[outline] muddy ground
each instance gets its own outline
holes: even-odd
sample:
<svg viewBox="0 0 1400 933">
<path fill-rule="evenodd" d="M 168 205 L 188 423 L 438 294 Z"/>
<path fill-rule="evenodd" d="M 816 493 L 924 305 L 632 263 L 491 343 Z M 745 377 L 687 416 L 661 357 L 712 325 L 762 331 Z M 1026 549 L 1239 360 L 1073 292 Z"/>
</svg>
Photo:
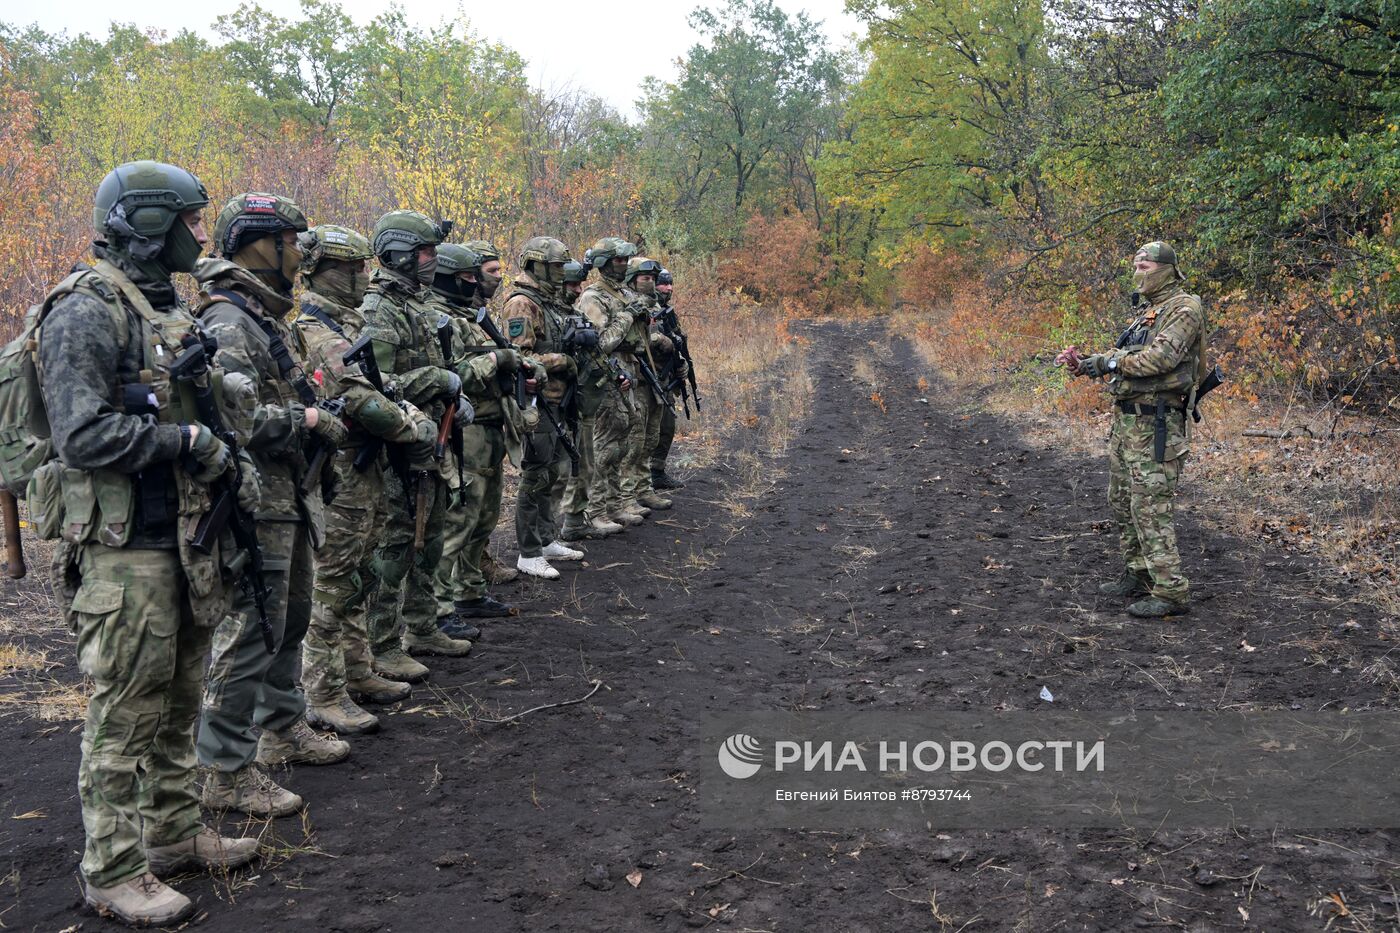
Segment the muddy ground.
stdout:
<svg viewBox="0 0 1400 933">
<path fill-rule="evenodd" d="M 716 468 L 692 472 L 674 510 L 620 538 L 590 545 L 590 567 L 557 582 L 506 587 L 527 612 L 489 627 L 470 659 L 437 661 L 431 685 L 388 714 L 382 734 L 357 741 L 348 764 L 282 775 L 310 804 L 308 817 L 261 828 L 272 853 L 262 868 L 223 879 L 188 877 L 175 882 L 204 908 L 196 924 L 211 931 L 566 930 L 1119 930 L 1149 927 L 1220 930 L 1394 929 L 1400 848 L 1394 833 L 1176 832 L 890 830 L 847 833 L 703 829 L 692 776 L 715 751 L 697 738 L 697 713 L 746 710 L 1031 708 L 1047 684 L 1059 705 L 1079 710 L 1394 707 L 1384 620 L 1353 591 L 1330 585 L 1320 567 L 1209 529 L 1187 506 L 1180 526 L 1187 569 L 1199 595 L 1192 614 L 1169 622 L 1133 622 L 1093 588 L 1114 565 L 1114 538 L 1101 505 L 1106 481 L 1103 449 L 1037 452 L 1004 421 L 956 407 L 907 348 L 868 324 L 821 324 L 803 328 L 816 396 L 785 457 L 763 463 L 766 489 L 742 468 L 744 437 Z M 108 929 L 83 908 L 74 872 L 83 837 L 74 787 L 79 742 L 74 728 L 13 714 L 0 720 L 0 920 L 8 930 Z M 539 711 L 505 726 L 480 721 L 584 696 L 603 683 L 586 703 Z M 757 495 L 729 509 L 739 487 Z M 853 376 L 855 359 L 874 364 Z"/>
</svg>

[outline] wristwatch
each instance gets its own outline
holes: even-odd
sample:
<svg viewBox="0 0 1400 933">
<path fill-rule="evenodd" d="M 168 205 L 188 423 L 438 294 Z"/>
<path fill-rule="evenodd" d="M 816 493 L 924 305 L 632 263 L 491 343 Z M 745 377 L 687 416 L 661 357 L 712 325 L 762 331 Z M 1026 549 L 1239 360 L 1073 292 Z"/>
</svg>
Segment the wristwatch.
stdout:
<svg viewBox="0 0 1400 933">
<path fill-rule="evenodd" d="M 1110 371 L 1116 371 L 1118 364 L 1118 360 L 1115 358 L 1108 360 L 1107 369 Z"/>
</svg>

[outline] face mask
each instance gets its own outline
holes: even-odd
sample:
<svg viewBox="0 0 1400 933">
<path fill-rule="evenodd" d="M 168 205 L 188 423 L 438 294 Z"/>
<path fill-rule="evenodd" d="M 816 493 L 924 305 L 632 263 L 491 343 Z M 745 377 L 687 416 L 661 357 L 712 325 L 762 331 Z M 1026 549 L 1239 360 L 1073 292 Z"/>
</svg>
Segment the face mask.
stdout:
<svg viewBox="0 0 1400 933">
<path fill-rule="evenodd" d="M 293 278 L 300 264 L 301 252 L 298 247 L 282 244 L 279 234 L 260 237 L 240 249 L 231 257 L 232 261 L 246 269 L 274 291 L 283 294 L 290 294 L 293 286 Z"/>
<path fill-rule="evenodd" d="M 480 293 L 484 299 L 489 300 L 495 295 L 502 281 L 502 277 L 481 272 L 478 277 Z"/>
<path fill-rule="evenodd" d="M 202 253 L 202 247 L 182 218 L 178 218 L 165 237 L 164 245 L 156 260 L 166 271 L 167 275 L 179 272 L 188 273 L 193 271 L 196 262 Z"/>
<path fill-rule="evenodd" d="M 564 282 L 564 268 L 562 263 L 546 263 L 546 281 L 553 285 L 562 286 Z"/>
<path fill-rule="evenodd" d="M 435 276 L 438 262 L 435 255 L 430 258 L 424 259 L 420 261 L 416 269 L 416 278 L 420 285 L 432 285 Z"/>
<path fill-rule="evenodd" d="M 614 281 L 621 281 L 625 275 L 626 269 L 626 260 L 610 259 L 600 270 L 602 275 Z"/>
<path fill-rule="evenodd" d="M 635 291 L 642 295 L 651 296 L 655 295 L 655 285 L 654 280 L 649 277 L 644 276 L 640 276 L 634 280 L 633 287 Z"/>
<path fill-rule="evenodd" d="M 1176 280 L 1176 269 L 1168 264 L 1150 271 L 1139 271 L 1135 270 L 1133 278 L 1134 288 L 1138 293 L 1149 299 L 1161 291 L 1172 282 Z"/>
<path fill-rule="evenodd" d="M 369 280 L 368 273 L 363 271 L 354 272 L 342 267 L 328 269 L 315 275 L 311 283 L 312 288 L 351 307 L 357 307 L 367 291 Z"/>
<path fill-rule="evenodd" d="M 581 294 L 581 290 L 575 285 L 565 285 L 563 289 L 563 299 L 567 305 L 572 306 Z"/>
</svg>

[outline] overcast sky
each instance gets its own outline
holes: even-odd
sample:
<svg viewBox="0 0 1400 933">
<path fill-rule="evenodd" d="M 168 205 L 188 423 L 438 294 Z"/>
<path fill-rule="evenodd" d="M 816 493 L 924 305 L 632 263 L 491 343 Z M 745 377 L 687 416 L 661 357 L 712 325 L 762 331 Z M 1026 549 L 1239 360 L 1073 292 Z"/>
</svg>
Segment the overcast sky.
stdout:
<svg viewBox="0 0 1400 933">
<path fill-rule="evenodd" d="M 722 6 L 722 0 L 662 0 L 611 7 L 580 0 L 534 0 L 485 6 L 450 0 L 416 0 L 405 8 L 410 21 L 422 26 L 435 25 L 464 11 L 479 35 L 506 44 L 521 53 L 529 63 L 529 76 L 535 84 L 550 90 L 573 85 L 600 95 L 630 117 L 644 77 L 673 77 L 674 63 L 698 38 L 685 21 L 690 10 L 701 5 Z M 34 22 L 47 31 L 104 35 L 115 13 L 117 20 L 173 33 L 189 28 L 214 40 L 212 25 L 217 16 L 237 10 L 240 0 L 215 0 L 193 3 L 188 0 L 146 0 L 143 4 L 118 5 L 106 0 L 66 0 L 37 6 L 12 5 L 2 18 L 9 23 Z M 835 48 L 845 45 L 851 35 L 863 31 L 857 21 L 844 13 L 842 0 L 776 0 L 790 14 L 804 9 L 823 25 Z M 359 24 L 394 6 L 384 0 L 341 0 L 342 6 Z M 259 0 L 262 7 L 284 17 L 295 18 L 299 12 L 298 0 Z M 614 36 L 619 26 L 628 35 L 625 50 L 615 53 L 602 49 L 616 47 Z M 644 30 L 649 40 L 644 44 L 630 40 Z M 601 7 L 609 11 L 605 14 L 594 13 Z"/>
</svg>

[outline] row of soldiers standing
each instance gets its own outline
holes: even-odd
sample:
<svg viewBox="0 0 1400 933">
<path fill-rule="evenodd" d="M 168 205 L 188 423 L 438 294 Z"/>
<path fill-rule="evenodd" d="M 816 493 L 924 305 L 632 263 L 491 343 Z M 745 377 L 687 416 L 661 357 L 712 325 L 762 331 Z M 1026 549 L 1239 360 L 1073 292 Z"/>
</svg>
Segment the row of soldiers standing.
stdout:
<svg viewBox="0 0 1400 933">
<path fill-rule="evenodd" d="M 384 215 L 368 238 L 343 226 L 310 226 L 297 204 L 276 194 L 248 193 L 230 200 L 217 217 L 208 260 L 202 212 L 210 201 L 198 179 L 176 166 L 143 161 L 118 167 L 98 187 L 93 266 L 80 266 L 47 296 L 35 324 L 35 359 L 55 453 L 28 484 L 31 512 L 58 542 L 53 572 L 78 640 L 80 668 L 95 682 L 83 737 L 79 787 L 87 839 L 82 863 L 86 900 L 101 912 L 133 924 L 174 924 L 194 906 L 157 877 L 189 866 L 228 869 L 257 858 L 257 840 L 225 838 L 203 824 L 200 806 L 272 818 L 298 812 L 305 801 L 270 777 L 266 766 L 335 763 L 351 752 L 341 735 L 375 731 L 380 720 L 361 705 L 401 701 L 429 672 L 419 656 L 466 656 L 482 620 L 517 611 L 487 592 L 486 547 L 500 515 L 506 459 L 520 468 L 516 516 L 519 572 L 550 580 L 560 576 L 550 561 L 583 558 L 573 541 L 616 534 L 670 504 L 665 462 L 675 428 L 672 392 L 686 392 L 688 350 L 669 302 L 669 276 L 624 239 L 604 238 L 576 264 L 560 240 L 537 236 L 525 245 L 498 324 L 485 309 L 502 282 L 500 255 L 488 242 L 446 243 L 452 225 L 406 210 Z M 192 272 L 202 291 L 193 315 L 175 292 L 173 275 Z"/>
</svg>

